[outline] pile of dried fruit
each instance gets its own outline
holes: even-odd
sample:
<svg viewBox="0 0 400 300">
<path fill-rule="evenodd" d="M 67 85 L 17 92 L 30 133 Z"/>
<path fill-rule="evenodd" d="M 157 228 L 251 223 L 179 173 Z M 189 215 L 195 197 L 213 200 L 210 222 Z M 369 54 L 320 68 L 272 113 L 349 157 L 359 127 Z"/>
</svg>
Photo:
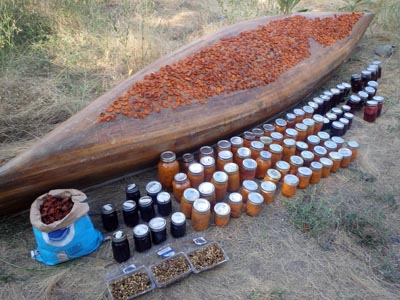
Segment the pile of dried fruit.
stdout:
<svg viewBox="0 0 400 300">
<path fill-rule="evenodd" d="M 187 273 L 190 269 L 190 265 L 184 255 L 181 254 L 174 257 L 164 261 L 151 267 L 151 271 L 155 279 L 159 283 L 164 283 L 171 280 L 176 278 L 183 274 Z"/>
<path fill-rule="evenodd" d="M 59 197 L 47 194 L 41 206 L 40 205 L 40 210 L 42 222 L 46 224 L 50 224 L 56 221 L 63 219 L 72 209 L 74 204 L 70 197 Z"/>
<path fill-rule="evenodd" d="M 153 112 L 160 112 L 162 107 L 176 109 L 183 105 L 191 105 L 194 100 L 203 105 L 206 99 L 222 93 L 228 94 L 239 90 L 243 90 L 269 84 L 277 79 L 280 75 L 306 58 L 310 56 L 310 49 L 309 37 L 323 45 L 328 46 L 348 36 L 361 14 L 344 14 L 335 17 L 319 18 L 310 19 L 303 16 L 295 16 L 273 21 L 255 30 L 244 31 L 237 36 L 225 38 L 176 63 L 162 67 L 158 72 L 147 75 L 140 81 L 133 84 L 129 90 L 113 101 L 105 111 L 100 113 L 99 122 L 115 120 L 117 114 L 135 118 L 143 118 Z"/>
<path fill-rule="evenodd" d="M 114 298 L 118 300 L 126 299 L 133 296 L 148 290 L 151 288 L 151 283 L 149 275 L 145 272 L 141 271 L 138 271 L 126 277 L 124 277 L 114 282 L 110 285 L 111 293 Z"/>
<path fill-rule="evenodd" d="M 188 254 L 189 259 L 192 264 L 196 270 L 201 270 L 208 267 L 215 265 L 225 260 L 225 258 L 224 254 L 222 250 L 217 244 L 213 243 L 195 251 Z"/>
</svg>

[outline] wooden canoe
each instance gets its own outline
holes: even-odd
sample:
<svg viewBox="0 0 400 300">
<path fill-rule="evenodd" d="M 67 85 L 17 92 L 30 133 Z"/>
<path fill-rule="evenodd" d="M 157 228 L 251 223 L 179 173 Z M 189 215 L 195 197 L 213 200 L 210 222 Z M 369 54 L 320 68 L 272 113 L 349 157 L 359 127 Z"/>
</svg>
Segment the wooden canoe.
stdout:
<svg viewBox="0 0 400 300">
<path fill-rule="evenodd" d="M 247 21 L 233 25 L 206 36 L 155 62 L 126 80 L 97 99 L 81 111 L 60 125 L 39 141 L 29 150 L 0 167 L 0 214 L 5 215 L 28 208 L 37 196 L 52 189 L 61 188 L 83 188 L 131 173 L 158 161 L 160 153 L 166 150 L 170 150 L 180 153 L 214 143 L 219 139 L 230 136 L 258 124 L 293 105 L 329 79 L 333 72 L 348 58 L 373 18 L 373 14 L 364 14 L 354 26 L 349 36 L 325 48 L 311 40 L 310 56 L 284 73 L 274 82 L 264 86 L 217 96 L 219 100 L 203 105 L 191 105 L 177 110 L 165 109 L 159 114 L 152 114 L 144 119 L 120 118 L 112 122 L 98 123 L 99 113 L 134 83 L 163 66 L 176 62 L 223 38 L 238 34 L 243 31 L 255 29 L 260 25 L 284 17 L 265 17 Z M 312 13 L 303 15 L 309 18 L 334 16 L 332 13 Z"/>
</svg>

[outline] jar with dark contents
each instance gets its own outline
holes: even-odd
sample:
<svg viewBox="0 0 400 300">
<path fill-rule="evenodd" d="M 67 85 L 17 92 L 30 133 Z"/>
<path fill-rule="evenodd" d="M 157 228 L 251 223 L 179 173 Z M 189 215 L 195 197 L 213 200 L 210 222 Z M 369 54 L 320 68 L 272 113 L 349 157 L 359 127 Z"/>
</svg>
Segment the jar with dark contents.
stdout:
<svg viewBox="0 0 400 300">
<path fill-rule="evenodd" d="M 136 202 L 133 200 L 128 200 L 123 203 L 122 208 L 123 217 L 125 225 L 129 227 L 133 227 L 137 225 L 139 223 L 138 208 Z"/>
<path fill-rule="evenodd" d="M 286 139 L 290 139 L 297 140 L 298 132 L 293 128 L 287 128 L 285 131 L 285 133 L 283 138 Z"/>
<path fill-rule="evenodd" d="M 289 174 L 296 174 L 299 167 L 303 166 L 304 162 L 304 161 L 300 156 L 294 155 L 290 157 L 290 162 L 289 160 L 290 167 Z"/>
<path fill-rule="evenodd" d="M 349 128 L 349 123 L 350 123 L 348 119 L 346 118 L 340 118 L 339 121 L 341 123 L 344 125 L 343 132 L 343 134 L 344 136 Z"/>
<path fill-rule="evenodd" d="M 257 162 L 253 159 L 249 158 L 242 160 L 242 165 L 240 169 L 240 177 L 241 181 L 246 180 L 252 180 L 255 178 L 257 166 Z"/>
<path fill-rule="evenodd" d="M 371 72 L 371 79 L 372 81 L 376 81 L 378 79 L 377 75 L 378 77 L 378 67 L 375 65 L 370 65 L 369 67 L 368 65 L 367 71 Z"/>
<path fill-rule="evenodd" d="M 216 150 L 217 154 L 222 151 L 231 151 L 231 143 L 227 140 L 221 140 L 217 142 L 217 146 Z"/>
<path fill-rule="evenodd" d="M 378 103 L 375 101 L 371 100 L 366 102 L 366 107 L 365 105 L 363 120 L 369 122 L 375 122 L 377 116 L 378 108 Z"/>
<path fill-rule="evenodd" d="M 251 148 L 250 147 L 250 143 L 256 139 L 256 137 L 254 133 L 250 131 L 245 131 L 243 134 L 243 147 Z"/>
<path fill-rule="evenodd" d="M 283 138 L 283 134 L 282 134 L 278 132 L 272 132 L 270 136 L 274 144 L 282 145 Z"/>
<path fill-rule="evenodd" d="M 129 241 L 128 243 L 127 237 L 124 231 L 122 230 L 118 230 L 112 234 L 112 250 L 114 259 L 119 263 L 121 263 L 129 259 L 131 255 L 130 254 Z"/>
<path fill-rule="evenodd" d="M 374 96 L 372 100 L 377 102 L 377 116 L 378 118 L 381 114 L 383 106 L 384 101 L 384 97 L 380 96 Z"/>
<path fill-rule="evenodd" d="M 324 114 L 324 100 L 322 98 L 318 97 L 314 97 L 312 101 L 318 105 L 318 107 L 314 112 L 314 114 L 320 114 L 318 115 Z"/>
<path fill-rule="evenodd" d="M 357 93 L 362 90 L 362 82 L 361 75 L 359 74 L 355 74 L 351 75 L 351 83 L 352 91 L 353 93 Z"/>
<path fill-rule="evenodd" d="M 337 84 L 336 88 L 339 90 L 339 100 L 338 104 L 344 101 L 345 87 L 343 84 Z"/>
<path fill-rule="evenodd" d="M 149 227 L 151 232 L 151 239 L 153 244 L 156 245 L 160 244 L 165 241 L 166 241 L 167 237 L 166 224 L 166 220 L 160 217 L 156 217 L 151 219 L 149 223 Z"/>
<path fill-rule="evenodd" d="M 209 156 L 205 156 L 200 159 L 200 164 L 203 165 L 204 169 L 204 181 L 211 181 L 212 175 L 216 170 L 216 167 L 215 160 L 213 157 Z"/>
<path fill-rule="evenodd" d="M 243 207 L 242 195 L 239 193 L 236 192 L 229 194 L 228 201 L 228 203 L 231 209 L 231 217 L 234 218 L 238 218 L 241 216 Z"/>
<path fill-rule="evenodd" d="M 381 61 L 377 60 L 374 61 L 370 64 L 375 65 L 378 67 L 377 78 L 380 79 L 382 75 L 382 70 Z"/>
<path fill-rule="evenodd" d="M 228 180 L 227 191 L 230 192 L 234 192 L 239 190 L 240 186 L 240 180 L 239 167 L 237 164 L 233 163 L 229 163 L 224 166 L 224 171 L 228 176 Z"/>
<path fill-rule="evenodd" d="M 337 117 L 337 119 L 341 119 L 339 118 L 343 117 L 344 112 L 343 111 L 343 110 L 337 107 L 333 107 L 335 108 L 332 108 L 331 112 L 335 114 Z"/>
<path fill-rule="evenodd" d="M 331 135 L 336 136 L 343 136 L 344 134 L 344 124 L 338 121 L 333 121 L 331 127 Z"/>
<path fill-rule="evenodd" d="M 330 89 L 331 94 L 332 92 L 332 98 L 331 100 L 332 106 L 338 105 L 339 104 L 341 99 L 340 98 L 340 90 L 336 88 L 332 88 L 333 89 Z"/>
<path fill-rule="evenodd" d="M 266 123 L 268 124 L 263 124 L 264 136 L 270 137 L 270 134 L 275 131 L 275 126 L 272 124 Z"/>
<path fill-rule="evenodd" d="M 275 132 L 280 132 L 278 133 L 284 134 L 285 130 L 286 130 L 287 122 L 286 120 L 285 122 L 285 120 L 281 118 L 277 118 L 274 123 L 275 128 Z"/>
<path fill-rule="evenodd" d="M 314 114 L 314 110 L 311 106 L 307 105 L 303 106 L 302 108 L 305 113 L 305 119 L 308 119 L 312 118 L 313 114 Z"/>
<path fill-rule="evenodd" d="M 323 117 L 323 125 L 322 130 L 325 131 L 330 129 L 331 122 L 327 117 Z"/>
<path fill-rule="evenodd" d="M 367 88 L 366 86 L 364 90 L 368 95 L 368 100 L 372 100 L 372 99 L 376 94 L 376 90 L 374 88 L 367 86 Z"/>
<path fill-rule="evenodd" d="M 351 107 L 348 105 L 342 105 L 341 108 L 343 112 L 342 118 L 344 115 L 344 113 L 349 112 L 351 111 Z"/>
<path fill-rule="evenodd" d="M 329 91 L 324 91 L 322 95 L 321 96 L 322 100 L 323 98 L 325 102 L 324 105 L 326 105 L 326 112 L 330 110 L 331 109 L 333 105 L 333 100 L 332 102 L 333 97 L 333 94 Z"/>
<path fill-rule="evenodd" d="M 106 231 L 113 231 L 117 229 L 119 225 L 117 212 L 115 210 L 112 204 L 107 204 L 102 206 L 102 216 L 103 226 Z"/>
<path fill-rule="evenodd" d="M 360 108 L 365 105 L 367 100 L 368 100 L 368 95 L 365 91 L 361 91 L 357 93 L 357 94 L 361 100 L 360 105 L 361 103 Z"/>
<path fill-rule="evenodd" d="M 191 187 L 190 182 L 186 174 L 184 173 L 177 173 L 174 178 L 173 187 L 173 194 L 175 199 L 178 203 L 181 201 L 184 190 Z"/>
<path fill-rule="evenodd" d="M 242 147 L 238 149 L 236 156 L 234 159 L 234 163 L 241 167 L 242 165 L 242 161 L 247 158 L 250 158 L 251 156 L 251 150 L 248 148 L 246 147 Z"/>
<path fill-rule="evenodd" d="M 215 186 L 210 182 L 204 182 L 200 184 L 198 188 L 200 195 L 201 198 L 208 200 L 211 206 L 211 208 L 212 210 L 216 203 L 216 197 Z"/>
<path fill-rule="evenodd" d="M 347 83 L 348 82 L 343 82 L 342 85 L 343 85 L 345 89 L 344 91 L 344 95 L 345 99 L 347 98 L 350 93 L 351 89 L 351 84 Z"/>
<path fill-rule="evenodd" d="M 356 95 L 351 95 L 348 100 L 347 103 L 347 105 L 349 105 L 351 109 L 350 112 L 353 113 L 358 110 L 361 106 L 361 98 Z"/>
<path fill-rule="evenodd" d="M 312 118 L 312 114 L 313 116 L 316 112 L 317 114 L 317 112 L 319 105 L 313 101 L 310 101 L 306 104 L 311 108 L 312 108 L 313 111 L 310 118 Z M 304 106 L 303 109 L 304 111 Z"/>
<path fill-rule="evenodd" d="M 312 161 L 314 161 L 315 157 L 314 153 L 310 151 L 306 150 L 305 150 L 300 153 L 300 157 L 301 157 L 303 161 L 303 165 L 306 167 L 308 167 L 310 166 Z M 315 147 L 319 147 L 320 146 L 315 146 L 313 150 L 314 152 Z"/>
<path fill-rule="evenodd" d="M 347 112 L 344 114 L 344 118 L 348 119 L 349 120 L 348 129 L 348 131 L 351 127 L 354 116 L 354 114 Z"/>
<path fill-rule="evenodd" d="M 160 182 L 156 181 L 150 181 L 150 182 L 146 184 L 146 194 L 151 197 L 153 204 L 152 202 L 153 206 L 157 201 L 157 195 L 161 192 L 162 188 L 162 186 Z M 175 177 L 176 173 L 174 176 Z M 172 185 L 171 186 L 172 188 Z"/>
<path fill-rule="evenodd" d="M 172 210 L 171 196 L 170 195 L 168 192 L 160 192 L 157 196 L 157 206 L 158 214 L 164 217 L 168 216 L 171 214 Z"/>
<path fill-rule="evenodd" d="M 296 144 L 296 150 L 295 155 L 299 156 L 302 151 L 308 150 L 309 147 L 307 143 L 301 141 L 297 141 Z"/>
<path fill-rule="evenodd" d="M 379 85 L 377 81 L 370 81 L 367 83 L 367 87 L 371 87 L 371 88 L 375 89 L 376 93 L 378 89 L 378 87 Z"/>
<path fill-rule="evenodd" d="M 172 190 L 172 184 L 174 177 L 176 173 L 179 173 L 179 164 L 176 159 L 176 155 L 174 152 L 170 151 L 166 151 L 160 154 L 160 160 L 157 166 L 158 168 L 158 173 L 160 182 L 163 187 L 168 190 Z"/>
<path fill-rule="evenodd" d="M 333 113 L 326 113 L 325 116 L 329 121 L 330 127 L 329 125 L 329 129 L 331 129 L 332 125 L 333 122 L 337 120 L 337 115 Z"/>
<path fill-rule="evenodd" d="M 320 131 L 322 130 L 324 123 L 324 119 L 322 115 L 316 114 L 314 116 L 313 114 L 314 125 L 314 129 L 313 134 L 315 135 Z"/>
<path fill-rule="evenodd" d="M 133 183 L 127 185 L 125 191 L 126 195 L 126 199 L 128 200 L 132 200 L 136 202 L 137 205 L 139 199 L 141 196 L 140 191 L 138 187 L 135 183 Z"/>
<path fill-rule="evenodd" d="M 143 221 L 148 222 L 155 216 L 155 212 L 153 202 L 151 197 L 149 196 L 142 196 L 139 200 L 139 209 L 140 215 Z"/>
<path fill-rule="evenodd" d="M 214 207 L 214 223 L 217 227 L 221 227 L 226 226 L 229 222 L 230 218 L 231 210 L 230 206 L 226 203 L 220 202 L 221 203 L 217 203 Z"/>
<path fill-rule="evenodd" d="M 283 141 L 283 148 L 282 157 L 281 159 L 285 161 L 289 161 L 290 157 L 295 154 L 296 148 L 296 142 L 294 139 L 288 138 Z M 265 172 L 264 175 L 265 177 Z"/>
<path fill-rule="evenodd" d="M 191 187 L 196 188 L 203 182 L 205 177 L 204 168 L 202 164 L 198 163 L 193 163 L 189 165 L 188 176 L 191 186 Z"/>
<path fill-rule="evenodd" d="M 140 225 L 136 225 L 133 229 L 133 234 L 135 249 L 138 252 L 143 252 L 151 248 L 152 244 L 151 243 L 151 237 L 149 227 L 145 224 L 138 224 Z"/>
<path fill-rule="evenodd" d="M 262 142 L 264 147 L 264 150 L 268 150 L 269 149 L 269 145 L 272 144 L 272 138 L 270 137 L 262 136 L 264 137 L 260 137 L 260 142 Z"/>
<path fill-rule="evenodd" d="M 296 118 L 295 114 L 291 113 L 287 113 L 286 116 L 287 128 L 294 128 L 296 122 Z"/>
<path fill-rule="evenodd" d="M 214 149 L 212 147 L 208 146 L 202 146 L 199 151 L 199 161 L 202 157 L 207 156 L 212 156 L 215 160 L 215 156 Z"/>
<path fill-rule="evenodd" d="M 258 179 L 263 179 L 265 176 L 266 172 L 271 166 L 271 153 L 267 151 L 262 151 L 261 150 L 260 155 L 256 160 L 257 166 L 255 177 Z"/>
<path fill-rule="evenodd" d="M 224 167 L 225 164 L 234 162 L 233 161 L 233 154 L 231 151 L 223 150 L 218 153 L 217 161 L 216 162 L 217 170 L 219 171 L 223 171 Z"/>
<path fill-rule="evenodd" d="M 186 233 L 186 219 L 185 215 L 181 212 L 176 212 L 171 215 L 170 230 L 171 235 L 175 238 L 179 238 L 184 236 Z"/>
<path fill-rule="evenodd" d="M 322 113 L 320 114 L 324 114 L 329 111 L 330 107 L 330 100 L 331 98 L 329 96 L 325 95 L 320 95 L 320 97 L 319 98 L 323 100 Z"/>
<path fill-rule="evenodd" d="M 243 147 L 243 138 L 242 138 L 238 136 L 235 136 L 230 139 L 231 147 L 231 151 L 235 157 L 237 150 L 241 147 Z"/>
<path fill-rule="evenodd" d="M 364 88 L 367 84 L 368 81 L 371 81 L 371 72 L 367 70 L 363 70 L 361 73 L 362 88 Z"/>
<path fill-rule="evenodd" d="M 312 151 L 313 151 L 314 147 L 320 144 L 320 138 L 316 135 L 309 135 L 307 138 L 307 143 L 309 147 L 309 150 Z"/>
<path fill-rule="evenodd" d="M 180 163 L 180 169 L 183 173 L 187 174 L 189 165 L 195 161 L 194 158 L 193 154 L 189 153 L 184 153 L 182 157 L 182 161 Z"/>
</svg>

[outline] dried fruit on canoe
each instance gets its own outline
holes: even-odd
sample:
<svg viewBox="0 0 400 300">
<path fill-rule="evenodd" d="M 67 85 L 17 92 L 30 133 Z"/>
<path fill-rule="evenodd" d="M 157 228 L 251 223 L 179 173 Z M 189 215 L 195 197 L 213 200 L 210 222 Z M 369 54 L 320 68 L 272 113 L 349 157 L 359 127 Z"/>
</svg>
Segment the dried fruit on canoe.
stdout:
<svg viewBox="0 0 400 300">
<path fill-rule="evenodd" d="M 69 214 L 72 209 L 74 204 L 71 199 L 71 197 L 60 197 L 48 194 L 47 194 L 41 206 L 40 205 L 40 210 L 42 222 L 46 224 L 50 224 L 54 222 L 62 219 Z"/>
<path fill-rule="evenodd" d="M 188 254 L 189 259 L 192 264 L 196 270 L 201 270 L 205 268 L 210 267 L 219 263 L 225 260 L 225 256 L 222 250 L 217 244 L 213 243 L 202 248 L 194 251 Z"/>
<path fill-rule="evenodd" d="M 149 275 L 145 272 L 139 271 L 130 275 L 117 280 L 110 284 L 110 288 L 112 296 L 117 300 L 127 299 L 128 298 L 151 289 L 151 283 Z"/>
<path fill-rule="evenodd" d="M 184 255 L 180 254 L 155 265 L 151 266 L 151 271 L 155 279 L 159 283 L 164 283 L 172 280 L 186 273 L 190 270 L 190 266 L 187 260 Z"/>
<path fill-rule="evenodd" d="M 204 104 L 205 100 L 222 93 L 228 94 L 237 91 L 268 85 L 289 69 L 310 56 L 310 37 L 324 46 L 329 46 L 339 40 L 347 37 L 362 14 L 344 14 L 338 16 L 312 19 L 302 16 L 294 16 L 279 20 L 271 21 L 255 30 L 242 31 L 239 35 L 225 38 L 171 65 L 164 66 L 157 72 L 146 75 L 143 79 L 133 84 L 127 91 L 112 102 L 99 116 L 99 122 L 107 122 L 115 120 L 117 114 L 122 114 L 127 117 L 144 118 L 154 111 L 158 113 L 163 109 L 169 108 L 176 109 L 182 106 L 190 105 L 194 102 Z"/>
</svg>

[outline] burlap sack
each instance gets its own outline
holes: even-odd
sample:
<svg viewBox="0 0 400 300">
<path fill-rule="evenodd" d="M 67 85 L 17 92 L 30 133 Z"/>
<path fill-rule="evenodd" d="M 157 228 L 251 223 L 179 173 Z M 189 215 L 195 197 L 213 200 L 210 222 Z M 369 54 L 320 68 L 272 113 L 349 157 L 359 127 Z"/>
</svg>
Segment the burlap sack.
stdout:
<svg viewBox="0 0 400 300">
<path fill-rule="evenodd" d="M 44 200 L 47 193 L 40 196 L 32 203 L 30 211 L 30 219 L 32 226 L 41 231 L 47 233 L 70 226 L 74 222 L 85 215 L 89 211 L 89 207 L 88 203 L 81 203 L 88 198 L 84 193 L 78 190 L 74 189 L 58 189 L 47 192 L 54 196 L 70 196 L 72 201 L 74 204 L 72 209 L 69 214 L 60 220 L 47 225 L 42 222 L 41 217 L 40 211 L 40 207 Z"/>
</svg>

